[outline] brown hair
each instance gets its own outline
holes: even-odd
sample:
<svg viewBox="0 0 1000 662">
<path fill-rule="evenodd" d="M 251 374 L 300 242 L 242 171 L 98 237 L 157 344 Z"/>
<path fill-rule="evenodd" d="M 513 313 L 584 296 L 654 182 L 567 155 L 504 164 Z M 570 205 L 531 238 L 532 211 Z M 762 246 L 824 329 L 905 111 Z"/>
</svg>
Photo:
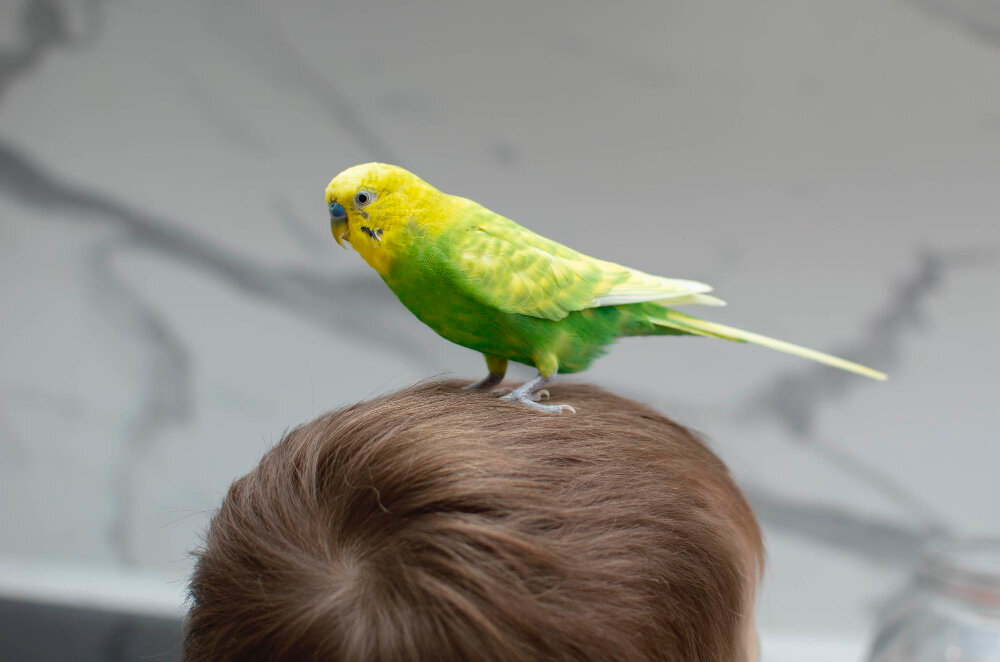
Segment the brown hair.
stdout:
<svg viewBox="0 0 1000 662">
<path fill-rule="evenodd" d="M 750 509 L 720 460 L 687 429 L 636 403 L 583 384 L 559 385 L 553 394 L 577 407 L 577 415 L 547 415 L 445 382 L 424 384 L 324 415 L 287 433 L 251 473 L 234 482 L 211 524 L 191 581 L 191 607 L 184 636 L 187 661 L 270 660 L 663 660 L 729 662 L 747 656 L 744 634 L 763 557 L 760 533 Z"/>
</svg>

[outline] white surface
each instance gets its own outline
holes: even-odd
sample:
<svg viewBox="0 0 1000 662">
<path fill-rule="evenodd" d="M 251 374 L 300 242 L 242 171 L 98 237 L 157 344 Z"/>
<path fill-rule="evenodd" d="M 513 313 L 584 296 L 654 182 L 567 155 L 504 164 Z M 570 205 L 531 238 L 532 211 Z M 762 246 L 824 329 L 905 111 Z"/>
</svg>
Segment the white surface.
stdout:
<svg viewBox="0 0 1000 662">
<path fill-rule="evenodd" d="M 8 560 L 0 562 L 0 598 L 74 607 L 113 611 L 171 618 L 183 615 L 186 596 L 186 580 L 174 580 L 147 572 L 118 570 L 111 568 L 77 564 L 63 564 Z"/>
<path fill-rule="evenodd" d="M 69 44 L 53 40 L 4 88 L 0 103 L 0 146 L 26 158 L 29 168 L 0 169 L 0 178 L 38 169 L 42 190 L 28 190 L 21 178 L 0 192 L 0 555 L 11 568 L 26 557 L 78 568 L 86 585 L 111 566 L 183 578 L 208 515 L 227 488 L 289 427 L 326 410 L 433 375 L 482 376 L 482 357 L 438 339 L 402 307 L 355 254 L 341 251 L 330 238 L 322 188 L 340 168 L 371 159 L 394 159 L 443 189 L 470 197 L 576 249 L 654 273 L 709 282 L 730 307 L 700 311 L 713 319 L 827 351 L 869 347 L 874 365 L 891 373 L 886 385 L 853 380 L 841 390 L 810 395 L 825 378 L 801 360 L 756 348 L 692 339 L 627 339 L 580 377 L 650 404 L 705 433 L 745 488 L 767 492 L 784 508 L 762 508 L 770 559 L 758 621 L 767 632 L 862 632 L 906 574 L 907 535 L 918 535 L 926 517 L 818 447 L 818 440 L 928 504 L 938 520 L 960 533 L 1000 532 L 997 386 L 1000 272 L 995 259 L 922 271 L 922 250 L 946 257 L 971 249 L 996 253 L 1000 244 L 1000 48 L 990 38 L 986 1 L 764 0 L 760 2 L 324 3 L 307 0 L 246 6 L 233 0 L 147 2 L 51 3 L 54 12 L 73 5 Z M 777 379 L 801 377 L 813 422 L 804 435 L 757 401 Z M 5 54 L 24 42 L 17 3 L 5 3 L 0 37 Z M 159 232 L 144 232 L 125 222 L 137 215 Z M 254 278 L 239 280 L 223 267 L 250 269 Z"/>
<path fill-rule="evenodd" d="M 863 662 L 868 649 L 867 644 L 862 638 L 846 636 L 834 637 L 828 635 L 808 636 L 797 634 L 792 635 L 766 632 L 761 634 L 761 662 Z"/>
</svg>

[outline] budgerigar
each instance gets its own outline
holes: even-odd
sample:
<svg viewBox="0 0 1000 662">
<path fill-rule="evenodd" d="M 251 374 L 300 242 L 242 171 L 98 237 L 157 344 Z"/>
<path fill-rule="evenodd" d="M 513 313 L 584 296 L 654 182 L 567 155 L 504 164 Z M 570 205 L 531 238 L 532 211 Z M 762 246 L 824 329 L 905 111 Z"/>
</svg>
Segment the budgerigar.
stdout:
<svg viewBox="0 0 1000 662">
<path fill-rule="evenodd" d="M 535 366 L 539 374 L 502 398 L 549 412 L 574 411 L 570 405 L 542 404 L 543 386 L 557 374 L 584 371 L 618 336 L 695 335 L 763 345 L 882 381 L 885 374 L 834 356 L 701 319 L 674 310 L 675 306 L 690 304 L 723 305 L 722 301 L 707 294 L 713 288 L 700 282 L 660 277 L 587 256 L 539 235 L 469 199 L 443 193 L 410 172 L 389 164 L 369 163 L 352 167 L 338 174 L 325 189 L 333 236 L 342 247 L 346 239 L 414 315 L 444 338 L 484 354 L 489 375 L 468 388 L 491 389 L 503 381 L 509 360 Z"/>
</svg>

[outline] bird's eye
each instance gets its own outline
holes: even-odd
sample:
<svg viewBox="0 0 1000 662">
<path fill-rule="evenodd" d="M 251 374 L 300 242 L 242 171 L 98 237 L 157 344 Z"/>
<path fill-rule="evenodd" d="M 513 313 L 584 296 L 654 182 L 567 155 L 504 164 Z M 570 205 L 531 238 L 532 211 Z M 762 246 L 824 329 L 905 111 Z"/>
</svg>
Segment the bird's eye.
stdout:
<svg viewBox="0 0 1000 662">
<path fill-rule="evenodd" d="M 354 202 L 357 207 L 362 207 L 370 203 L 373 198 L 373 195 L 366 191 L 358 191 L 354 197 Z"/>
</svg>

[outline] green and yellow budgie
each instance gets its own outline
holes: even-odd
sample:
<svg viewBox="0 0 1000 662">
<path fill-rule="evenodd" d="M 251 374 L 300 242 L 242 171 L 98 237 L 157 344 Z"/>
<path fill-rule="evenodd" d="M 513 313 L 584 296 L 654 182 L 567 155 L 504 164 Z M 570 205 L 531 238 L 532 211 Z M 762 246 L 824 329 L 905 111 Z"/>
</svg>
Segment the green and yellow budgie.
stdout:
<svg viewBox="0 0 1000 662">
<path fill-rule="evenodd" d="M 443 337 L 485 355 L 489 375 L 468 388 L 489 389 L 502 382 L 509 360 L 536 366 L 539 375 L 507 394 L 506 399 L 549 412 L 573 411 L 569 405 L 547 405 L 537 402 L 546 392 L 540 389 L 556 374 L 583 371 L 619 336 L 694 335 L 758 344 L 880 380 L 886 379 L 883 373 L 830 355 L 693 317 L 672 308 L 684 304 L 723 305 L 722 301 L 707 294 L 712 288 L 700 282 L 660 277 L 590 257 L 536 234 L 466 198 L 445 194 L 403 168 L 371 162 L 350 168 L 337 175 L 325 189 L 333 236 L 341 246 L 346 239 L 414 315 Z"/>
</svg>

